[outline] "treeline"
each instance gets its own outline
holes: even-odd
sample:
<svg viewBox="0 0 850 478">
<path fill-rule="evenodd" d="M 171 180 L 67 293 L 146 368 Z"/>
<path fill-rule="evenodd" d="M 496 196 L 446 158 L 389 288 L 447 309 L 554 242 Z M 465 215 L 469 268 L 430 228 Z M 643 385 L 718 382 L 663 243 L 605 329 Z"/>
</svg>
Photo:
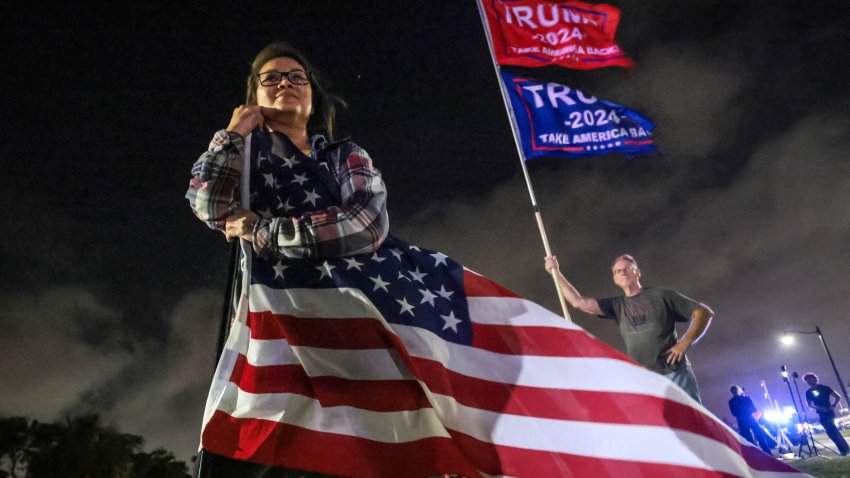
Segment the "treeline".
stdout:
<svg viewBox="0 0 850 478">
<path fill-rule="evenodd" d="M 176 459 L 172 453 L 160 448 L 147 453 L 143 449 L 144 439 L 140 436 L 119 432 L 114 427 L 102 425 L 97 414 L 68 419 L 61 423 L 42 423 L 22 417 L 0 417 L 0 477 L 31 478 L 190 478 L 187 463 Z"/>
</svg>

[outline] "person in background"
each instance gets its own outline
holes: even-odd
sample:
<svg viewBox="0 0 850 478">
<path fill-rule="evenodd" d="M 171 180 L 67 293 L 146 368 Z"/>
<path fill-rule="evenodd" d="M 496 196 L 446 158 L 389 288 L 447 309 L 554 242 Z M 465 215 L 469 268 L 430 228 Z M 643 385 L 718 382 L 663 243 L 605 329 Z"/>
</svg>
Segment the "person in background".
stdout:
<svg viewBox="0 0 850 478">
<path fill-rule="evenodd" d="M 730 411 L 737 421 L 739 434 L 750 442 L 759 446 L 766 454 L 772 454 L 770 443 L 767 435 L 754 416 L 758 411 L 750 398 L 744 394 L 743 388 L 733 384 L 730 388 L 732 396 L 728 403 Z"/>
<path fill-rule="evenodd" d="M 825 385 L 819 383 L 818 375 L 808 371 L 802 378 L 810 387 L 805 393 L 807 404 L 819 415 L 819 420 L 825 431 L 830 438 L 835 444 L 840 455 L 845 456 L 850 452 L 850 447 L 835 425 L 835 409 L 841 400 L 841 396 L 831 388 Z"/>
</svg>

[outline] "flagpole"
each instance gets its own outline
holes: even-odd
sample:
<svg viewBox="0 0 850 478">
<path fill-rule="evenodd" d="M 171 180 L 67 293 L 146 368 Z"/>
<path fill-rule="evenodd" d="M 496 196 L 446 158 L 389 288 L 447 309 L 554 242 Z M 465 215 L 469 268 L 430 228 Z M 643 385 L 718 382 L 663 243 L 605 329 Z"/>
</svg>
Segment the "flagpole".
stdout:
<svg viewBox="0 0 850 478">
<path fill-rule="evenodd" d="M 487 40 L 488 49 L 494 69 L 511 128 L 515 144 L 520 161 L 523 174 L 528 190 L 538 228 L 543 244 L 546 256 L 553 256 L 546 233 L 539 207 L 535 197 L 520 140 L 517 133 L 517 126 L 513 109 L 504 84 L 501 78 L 498 64 L 493 49 L 493 42 L 482 2 L 487 0 L 476 0 L 483 27 Z M 557 293 L 563 316 L 568 322 L 572 322 L 563 293 L 560 287 L 557 275 L 557 271 L 553 269 L 551 274 Z"/>
<path fill-rule="evenodd" d="M 228 276 L 225 288 L 225 294 L 220 318 L 219 331 L 216 347 L 214 371 L 217 370 L 234 318 L 234 301 L 237 293 L 236 286 L 241 268 L 242 275 L 241 286 L 238 305 L 243 305 L 246 298 L 246 288 L 249 281 L 249 257 L 250 243 L 243 239 L 237 238 L 231 242 Z M 242 174 L 240 180 L 240 194 L 241 206 L 250 205 L 250 163 L 251 133 L 245 139 L 242 161 L 243 161 Z M 207 451 L 201 446 L 199 450 L 197 471 L 194 478 L 208 478 L 212 473 L 212 459 Z M 246 258 L 246 265 L 240 268 L 242 257 Z M 237 310 L 236 315 L 241 311 Z"/>
</svg>

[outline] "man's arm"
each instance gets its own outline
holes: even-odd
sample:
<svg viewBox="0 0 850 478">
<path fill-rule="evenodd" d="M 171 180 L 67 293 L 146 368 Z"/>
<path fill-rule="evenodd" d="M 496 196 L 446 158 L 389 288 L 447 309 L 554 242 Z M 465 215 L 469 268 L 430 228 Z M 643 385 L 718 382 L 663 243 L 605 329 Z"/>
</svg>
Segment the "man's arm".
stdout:
<svg viewBox="0 0 850 478">
<path fill-rule="evenodd" d="M 835 409 L 841 401 L 841 397 L 835 390 L 831 390 L 831 394 L 830 394 L 832 398 L 835 398 L 835 401 L 830 403 L 830 408 Z"/>
<path fill-rule="evenodd" d="M 572 306 L 590 314 L 599 315 L 603 314 L 596 299 L 589 297 L 583 297 L 577 290 L 563 275 L 560 271 L 556 256 L 550 256 L 545 258 L 545 267 L 548 273 L 555 275 L 559 287 L 567 300 Z"/>
<path fill-rule="evenodd" d="M 667 355 L 666 363 L 670 364 L 675 364 L 682 360 L 691 345 L 699 341 L 706 331 L 714 315 L 713 311 L 704 304 L 699 304 L 696 309 L 692 312 L 689 328 L 679 341 L 664 354 Z"/>
</svg>

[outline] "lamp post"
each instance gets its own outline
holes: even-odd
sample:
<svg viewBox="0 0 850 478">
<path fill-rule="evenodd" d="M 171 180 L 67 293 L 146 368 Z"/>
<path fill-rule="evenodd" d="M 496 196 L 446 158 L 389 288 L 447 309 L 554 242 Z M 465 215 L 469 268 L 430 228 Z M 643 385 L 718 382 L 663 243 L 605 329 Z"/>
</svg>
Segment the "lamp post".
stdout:
<svg viewBox="0 0 850 478">
<path fill-rule="evenodd" d="M 845 384 L 840 375 L 820 328 L 816 326 L 814 331 L 785 331 L 782 338 L 782 343 L 789 344 L 793 342 L 793 338 L 788 335 L 789 333 L 800 334 L 817 334 L 826 353 L 835 375 L 845 401 L 845 406 L 850 407 L 850 397 L 845 386 Z"/>
</svg>

